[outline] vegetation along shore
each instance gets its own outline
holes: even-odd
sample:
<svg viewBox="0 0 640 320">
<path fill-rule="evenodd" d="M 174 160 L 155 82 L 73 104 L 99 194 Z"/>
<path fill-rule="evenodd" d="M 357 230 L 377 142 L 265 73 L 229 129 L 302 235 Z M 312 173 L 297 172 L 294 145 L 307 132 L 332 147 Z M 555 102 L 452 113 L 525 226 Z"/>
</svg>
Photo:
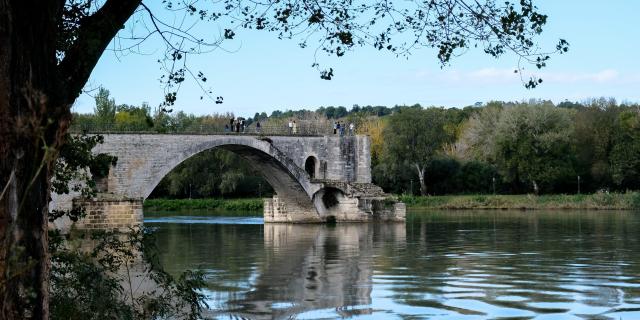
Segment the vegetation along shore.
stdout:
<svg viewBox="0 0 640 320">
<path fill-rule="evenodd" d="M 452 209 L 506 209 L 545 210 L 568 209 L 603 210 L 633 210 L 640 209 L 640 192 L 614 193 L 598 192 L 593 194 L 555 195 L 480 195 L 413 196 L 407 195 L 397 196 L 408 208 L 445 210 Z M 152 211 L 173 210 L 209 210 L 232 211 L 261 212 L 263 203 L 261 198 L 229 199 L 218 199 L 208 198 L 206 199 L 147 199 L 144 204 L 144 208 Z"/>
<path fill-rule="evenodd" d="M 263 205 L 262 199 L 258 198 L 228 199 L 207 198 L 201 199 L 147 199 L 144 203 L 144 208 L 152 211 L 171 210 L 209 210 L 232 211 L 261 212 Z"/>
<path fill-rule="evenodd" d="M 399 196 L 400 200 L 406 203 L 407 207 L 411 208 L 430 209 L 513 209 L 536 210 L 578 209 L 591 210 L 631 210 L 640 209 L 640 192 L 614 193 L 599 192 L 592 194 L 581 194 L 567 195 L 563 194 L 553 195 L 466 195 L 444 196 Z"/>
</svg>

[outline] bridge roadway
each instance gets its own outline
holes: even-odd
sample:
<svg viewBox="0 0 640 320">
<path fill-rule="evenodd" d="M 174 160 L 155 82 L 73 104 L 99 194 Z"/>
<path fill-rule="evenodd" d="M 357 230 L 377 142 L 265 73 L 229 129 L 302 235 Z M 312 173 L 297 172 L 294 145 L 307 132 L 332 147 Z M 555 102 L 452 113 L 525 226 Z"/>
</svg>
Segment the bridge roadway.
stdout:
<svg viewBox="0 0 640 320">
<path fill-rule="evenodd" d="M 142 202 L 153 190 L 166 174 L 182 162 L 196 154 L 214 148 L 222 148 L 236 153 L 245 159 L 261 173 L 277 193 L 273 198 L 264 199 L 264 222 L 293 222 L 356 221 L 404 221 L 405 211 L 404 204 L 394 201 L 378 187 L 371 183 L 370 139 L 366 136 L 273 136 L 238 134 L 191 134 L 109 133 L 104 135 L 104 142 L 93 150 L 97 153 L 106 153 L 118 157 L 117 164 L 111 168 L 108 177 L 95 180 L 100 192 L 99 197 L 88 201 L 79 199 L 77 195 L 58 196 L 53 199 L 52 207 L 62 209 L 82 204 L 88 208 L 89 215 L 77 227 L 94 228 L 123 228 L 142 223 Z"/>
</svg>

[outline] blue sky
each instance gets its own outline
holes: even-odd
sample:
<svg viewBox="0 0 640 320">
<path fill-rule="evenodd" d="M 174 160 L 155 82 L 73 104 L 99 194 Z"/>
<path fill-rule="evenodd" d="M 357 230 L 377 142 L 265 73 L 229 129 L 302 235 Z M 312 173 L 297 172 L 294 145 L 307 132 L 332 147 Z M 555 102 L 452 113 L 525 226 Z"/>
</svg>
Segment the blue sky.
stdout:
<svg viewBox="0 0 640 320">
<path fill-rule="evenodd" d="M 201 90 L 191 81 L 183 85 L 174 109 L 196 114 L 220 113 L 230 111 L 242 116 L 251 116 L 256 112 L 305 108 L 314 109 L 319 106 L 388 105 L 420 103 L 424 106 L 460 107 L 490 100 L 520 100 L 532 98 L 550 99 L 557 102 L 567 99 L 573 101 L 602 96 L 615 98 L 621 101 L 640 102 L 640 64 L 637 59 L 640 54 L 640 28 L 635 17 L 640 11 L 640 1 L 626 0 L 597 1 L 593 0 L 540 0 L 535 2 L 542 11 L 550 16 L 540 43 L 552 47 L 559 38 L 567 39 L 572 46 L 567 54 L 553 57 L 548 66 L 538 73 L 545 81 L 542 85 L 532 90 L 525 89 L 518 75 L 512 72 L 518 61 L 514 56 L 506 55 L 497 60 L 477 50 L 472 50 L 453 60 L 450 66 L 441 68 L 433 50 L 424 49 L 416 51 L 407 59 L 367 48 L 360 48 L 340 58 L 319 56 L 320 62 L 335 69 L 335 78 L 330 81 L 322 80 L 311 65 L 314 61 L 314 48 L 300 49 L 294 41 L 277 39 L 274 33 L 242 31 L 234 40 L 223 43 L 225 49 L 190 58 L 193 69 L 204 71 L 215 96 L 224 96 L 224 104 L 217 104 L 208 99 L 200 100 Z M 153 108 L 162 101 L 163 91 L 158 79 L 162 74 L 157 61 L 162 50 L 155 39 L 143 45 L 144 55 L 134 54 L 121 55 L 108 50 L 100 59 L 83 93 L 74 106 L 74 111 L 86 113 L 93 110 L 94 103 L 91 90 L 99 86 L 107 88 L 116 102 L 137 105 L 147 101 Z"/>
</svg>

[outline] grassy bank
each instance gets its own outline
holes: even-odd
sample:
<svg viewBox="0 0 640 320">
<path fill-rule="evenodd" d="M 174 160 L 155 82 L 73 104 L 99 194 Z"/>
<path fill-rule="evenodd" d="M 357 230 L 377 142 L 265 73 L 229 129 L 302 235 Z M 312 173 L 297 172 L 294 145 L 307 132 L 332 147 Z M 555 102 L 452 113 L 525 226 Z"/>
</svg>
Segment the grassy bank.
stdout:
<svg viewBox="0 0 640 320">
<path fill-rule="evenodd" d="M 528 209 L 532 210 L 545 209 L 576 209 L 609 210 L 614 209 L 625 210 L 640 209 L 640 192 L 628 192 L 626 193 L 603 193 L 572 195 L 474 195 L 434 196 L 421 197 L 417 196 L 399 196 L 399 199 L 403 202 L 410 208 L 439 209 Z"/>
<path fill-rule="evenodd" d="M 212 210 L 233 211 L 256 212 L 260 212 L 263 207 L 263 200 L 259 198 L 237 199 L 217 199 L 210 198 L 206 199 L 147 199 L 144 203 L 144 208 L 149 210 L 156 211 L 191 210 Z"/>
<path fill-rule="evenodd" d="M 424 197 L 403 195 L 398 197 L 400 201 L 404 202 L 408 208 L 433 209 L 525 209 L 529 210 L 552 209 L 629 210 L 640 209 L 640 192 L 629 192 L 625 193 L 603 193 L 572 195 L 468 195 L 433 196 Z M 205 210 L 245 213 L 262 212 L 263 202 L 261 198 L 250 198 L 248 199 L 149 199 L 144 202 L 144 208 L 150 211 Z"/>
</svg>

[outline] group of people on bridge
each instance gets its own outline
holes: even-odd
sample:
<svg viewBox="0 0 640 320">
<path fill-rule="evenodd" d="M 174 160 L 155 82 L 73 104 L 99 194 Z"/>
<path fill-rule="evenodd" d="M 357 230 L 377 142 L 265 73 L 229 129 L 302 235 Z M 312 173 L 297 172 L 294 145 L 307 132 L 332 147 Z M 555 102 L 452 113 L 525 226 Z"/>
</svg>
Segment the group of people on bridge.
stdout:
<svg viewBox="0 0 640 320">
<path fill-rule="evenodd" d="M 323 133 L 328 134 L 331 127 L 325 125 L 327 123 L 313 124 L 315 123 L 305 125 L 301 133 L 301 128 L 295 119 L 289 119 L 287 123 L 278 125 L 278 126 L 267 128 L 267 134 L 283 134 L 294 135 L 303 134 L 322 135 Z M 253 123 L 250 122 L 241 117 L 229 119 L 229 123 L 224 125 L 224 133 L 247 133 L 249 132 L 261 134 L 263 129 L 262 123 L 258 119 Z M 350 136 L 355 135 L 355 124 L 351 122 L 347 124 L 339 121 L 333 121 L 333 135 L 345 136 L 346 133 Z M 251 124 L 253 124 L 253 128 L 249 129 Z"/>
<path fill-rule="evenodd" d="M 229 124 L 225 124 L 224 131 L 225 133 L 228 132 L 244 133 L 246 129 L 247 126 L 245 122 L 245 119 L 243 118 L 238 117 L 237 119 L 232 118 L 229 120 Z M 257 123 L 257 128 L 259 128 L 260 127 L 259 120 Z"/>
<path fill-rule="evenodd" d="M 344 124 L 339 121 L 335 121 L 333 125 L 333 134 L 339 134 L 341 137 L 344 136 L 346 128 L 347 128 L 347 124 L 345 122 Z M 355 132 L 355 125 L 352 121 L 348 126 L 350 136 L 353 136 Z"/>
</svg>

